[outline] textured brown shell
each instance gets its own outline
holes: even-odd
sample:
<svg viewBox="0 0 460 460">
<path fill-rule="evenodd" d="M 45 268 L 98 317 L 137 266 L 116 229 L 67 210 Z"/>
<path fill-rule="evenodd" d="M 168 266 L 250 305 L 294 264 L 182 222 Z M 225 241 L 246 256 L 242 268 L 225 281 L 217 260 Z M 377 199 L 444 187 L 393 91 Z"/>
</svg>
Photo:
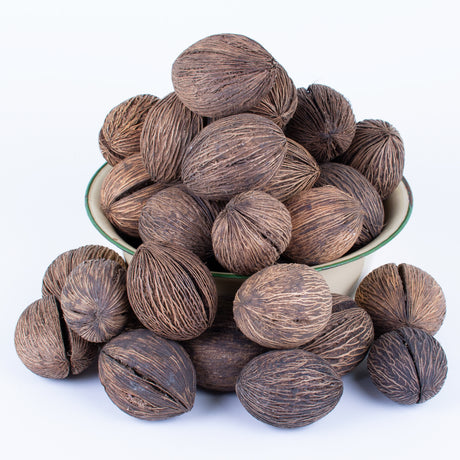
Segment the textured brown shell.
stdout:
<svg viewBox="0 0 460 460">
<path fill-rule="evenodd" d="M 340 161 L 349 165 L 361 172 L 377 190 L 383 200 L 388 198 L 401 181 L 403 174 L 405 155 L 403 141 L 399 133 L 390 123 L 380 120 L 364 120 L 357 124 L 356 132 L 352 142 L 349 148 L 340 160 Z"/>
<path fill-rule="evenodd" d="M 186 153 L 182 167 L 182 180 L 186 186 L 196 194 L 205 198 L 217 200 L 227 200 L 239 193 L 252 189 L 259 188 L 273 177 L 283 162 L 287 149 L 287 141 L 281 129 L 270 120 L 255 114 L 239 114 L 215 121 L 202 130 L 192 141 Z"/>
<path fill-rule="evenodd" d="M 140 152 L 140 137 L 145 117 L 150 109 L 158 101 L 157 97 L 150 95 L 138 95 L 123 102 L 112 109 L 106 117 L 99 133 L 99 145 L 102 153 L 107 162 L 112 166 L 130 155 Z"/>
<path fill-rule="evenodd" d="M 187 354 L 179 344 L 161 338 L 144 328 L 132 331 L 126 332 L 113 339 L 102 348 L 99 359 L 99 374 L 100 380 L 107 394 L 117 407 L 131 416 L 147 420 L 162 420 L 188 412 L 193 407 L 196 390 L 196 381 L 194 368 Z"/>
<path fill-rule="evenodd" d="M 303 88 L 297 89 L 298 97 L 297 110 L 286 128 L 286 135 L 305 147 L 319 163 L 329 161 L 344 153 L 349 147 L 355 134 L 356 126 L 355 118 L 350 104 L 343 95 L 328 86 L 316 84 L 312 84 L 307 89 Z"/>
<path fill-rule="evenodd" d="M 277 427 L 290 428 L 305 426 L 314 422 L 325 416 L 336 406 L 342 395 L 343 387 L 341 379 L 328 363 L 320 357 L 306 351 L 298 350 L 271 351 L 256 357 L 245 366 L 238 379 L 236 387 L 237 396 L 247 411 L 258 420 Z"/>
<path fill-rule="evenodd" d="M 292 226 L 291 242 L 285 252 L 286 256 L 295 262 L 313 265 L 329 262 L 343 255 L 353 246 L 361 231 L 364 213 L 359 202 L 345 193 L 332 186 L 323 186 L 298 193 L 285 203 L 291 214 Z"/>
<path fill-rule="evenodd" d="M 354 308 L 358 307 L 358 306 L 354 300 L 350 297 L 345 295 L 334 293 L 332 293 L 332 313 L 333 313 L 345 310 L 350 308 Z"/>
<path fill-rule="evenodd" d="M 291 348 L 300 346 L 316 337 L 329 321 L 332 305 L 332 298 L 328 285 L 322 276 L 312 268 L 301 264 L 278 264 L 266 268 L 249 277 L 237 291 L 234 302 L 234 319 L 239 329 L 251 340 L 268 348 Z"/>
<path fill-rule="evenodd" d="M 141 153 L 145 167 L 151 178 L 156 182 L 170 183 L 180 179 L 180 170 L 184 154 L 193 137 L 203 128 L 203 118 L 187 109 L 174 92 L 168 95 L 153 106 L 146 117 L 141 137 Z"/>
<path fill-rule="evenodd" d="M 257 105 L 262 98 L 269 92 L 275 80 L 277 64 L 273 57 L 259 44 L 253 40 L 242 35 L 230 34 L 219 34 L 204 38 L 192 45 L 179 55 L 173 64 L 172 71 L 172 80 L 175 91 L 182 102 L 191 110 L 200 115 L 208 117 L 221 117 L 243 112 Z"/>
<path fill-rule="evenodd" d="M 136 315 L 143 325 L 160 336 L 174 340 L 188 340 L 196 337 L 203 333 L 213 322 L 217 307 L 217 292 L 215 283 L 209 270 L 192 252 L 179 246 L 149 243 L 141 244 L 135 253 L 128 269 L 127 278 L 128 297 L 132 308 Z"/>
<path fill-rule="evenodd" d="M 373 320 L 376 333 L 380 334 L 400 327 L 407 326 L 421 329 L 433 336 L 442 325 L 446 312 L 446 301 L 442 290 L 438 283 L 426 272 L 414 266 L 407 264 L 386 264 L 374 270 L 364 278 L 358 287 L 355 298 L 358 305 L 367 310 Z"/>
<path fill-rule="evenodd" d="M 386 396 L 396 402 L 406 405 L 425 402 L 433 397 L 441 390 L 447 375 L 447 359 L 444 351 L 438 341 L 424 331 L 414 328 L 404 327 L 384 334 L 377 339 L 370 349 L 368 357 L 367 366 L 372 380 L 376 387 Z"/>
<path fill-rule="evenodd" d="M 212 228 L 212 241 L 215 257 L 226 270 L 243 275 L 250 275 L 274 263 L 285 250 L 289 242 L 291 234 L 291 218 L 288 210 L 279 200 L 261 191 L 249 191 L 237 195 L 229 201 L 225 208 L 217 217 Z"/>
</svg>

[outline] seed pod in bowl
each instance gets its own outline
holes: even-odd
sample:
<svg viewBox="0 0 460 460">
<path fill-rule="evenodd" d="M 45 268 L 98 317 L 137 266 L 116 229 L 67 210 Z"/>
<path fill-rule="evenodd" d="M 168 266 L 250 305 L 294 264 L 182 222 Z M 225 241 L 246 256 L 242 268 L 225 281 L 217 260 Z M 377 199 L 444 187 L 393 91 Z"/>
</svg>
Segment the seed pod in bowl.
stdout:
<svg viewBox="0 0 460 460">
<path fill-rule="evenodd" d="M 192 112 L 178 99 L 177 95 L 173 92 L 168 95 L 152 107 L 145 120 L 141 138 L 141 152 L 144 164 L 151 178 L 156 182 L 163 182 L 167 183 L 176 181 L 180 179 L 180 169 L 183 157 L 188 146 L 192 139 L 203 128 L 203 121 L 202 117 Z"/>
<path fill-rule="evenodd" d="M 359 202 L 334 186 L 324 186 L 297 193 L 285 203 L 291 214 L 292 226 L 291 242 L 285 252 L 286 256 L 295 262 L 313 265 L 329 262 L 345 254 L 354 244 L 361 232 L 364 213 Z"/>
<path fill-rule="evenodd" d="M 249 191 L 237 195 L 229 201 L 223 211 L 217 216 L 212 228 L 212 243 L 215 256 L 219 263 L 228 271 L 239 274 L 250 275 L 275 262 L 284 251 L 289 243 L 291 232 L 291 220 L 289 212 L 280 201 L 268 194 L 260 191 Z"/>
<path fill-rule="evenodd" d="M 138 95 L 127 100 L 112 109 L 106 117 L 99 134 L 99 145 L 102 153 L 107 162 L 112 166 L 129 156 L 140 152 L 140 138 L 144 120 L 148 112 L 158 101 L 157 97 L 150 95 Z"/>
<path fill-rule="evenodd" d="M 316 84 L 312 84 L 307 88 L 298 88 L 298 101 L 297 110 L 286 128 L 286 135 L 299 143 L 307 149 L 319 163 L 330 161 L 343 153 L 349 148 L 354 136 L 356 128 L 355 118 L 350 105 L 343 95 L 328 86 Z"/>
<path fill-rule="evenodd" d="M 287 142 L 283 132 L 276 124 L 264 117 L 253 114 L 245 113 L 228 117 L 215 121 L 202 130 L 192 141 L 183 160 L 181 176 L 184 184 L 195 194 L 204 198 L 216 200 L 227 200 L 240 193 L 261 187 L 275 175 L 282 163 L 287 150 Z"/>
<path fill-rule="evenodd" d="M 275 80 L 277 64 L 273 57 L 259 44 L 253 40 L 242 35 L 232 34 L 217 34 L 205 38 L 192 45 L 180 54 L 173 64 L 172 71 L 172 80 L 175 92 L 184 105 L 197 114 L 207 117 L 214 118 L 227 116 L 246 111 L 257 105 L 260 101 L 271 89 Z"/>
</svg>

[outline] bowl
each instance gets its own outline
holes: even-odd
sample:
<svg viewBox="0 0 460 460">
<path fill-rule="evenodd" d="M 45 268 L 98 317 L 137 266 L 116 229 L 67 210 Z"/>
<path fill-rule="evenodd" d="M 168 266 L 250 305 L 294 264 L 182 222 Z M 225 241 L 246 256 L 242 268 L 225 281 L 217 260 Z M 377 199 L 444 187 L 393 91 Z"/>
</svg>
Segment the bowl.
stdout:
<svg viewBox="0 0 460 460">
<path fill-rule="evenodd" d="M 407 181 L 404 177 L 398 186 L 388 199 L 384 201 L 385 219 L 383 230 L 375 239 L 358 250 L 348 253 L 342 257 L 327 263 L 312 267 L 322 273 L 332 292 L 347 295 L 352 295 L 363 270 L 364 264 L 367 257 L 391 241 L 402 230 L 409 220 L 412 211 L 413 203 L 412 192 Z M 130 262 L 136 249 L 123 238 L 106 218 L 100 206 L 100 192 L 103 181 L 111 169 L 110 165 L 106 164 L 99 168 L 89 182 L 85 196 L 85 204 L 88 216 L 95 227 L 107 240 L 122 250 L 126 261 Z M 226 272 L 212 271 L 220 295 L 233 294 L 247 277 Z"/>
</svg>

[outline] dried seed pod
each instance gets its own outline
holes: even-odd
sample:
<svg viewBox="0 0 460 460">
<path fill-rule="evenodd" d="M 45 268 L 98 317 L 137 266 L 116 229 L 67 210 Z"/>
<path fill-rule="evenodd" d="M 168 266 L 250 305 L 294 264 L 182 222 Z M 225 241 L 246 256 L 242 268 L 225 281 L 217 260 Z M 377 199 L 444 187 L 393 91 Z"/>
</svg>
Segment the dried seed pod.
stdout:
<svg viewBox="0 0 460 460">
<path fill-rule="evenodd" d="M 226 392 L 234 390 L 237 379 L 242 369 L 251 359 L 267 350 L 246 338 L 238 329 L 233 319 L 232 305 L 234 297 L 219 297 L 219 304 L 216 317 L 212 326 L 197 338 L 183 343 L 184 347 L 189 354 L 196 371 L 197 385 L 210 390 Z"/>
<path fill-rule="evenodd" d="M 205 198 L 217 200 L 226 200 L 239 193 L 260 187 L 272 178 L 283 162 L 287 149 L 287 141 L 281 129 L 271 121 L 258 115 L 246 113 L 232 116 L 215 121 L 201 131 L 192 141 L 186 153 L 182 166 L 182 179 L 185 185 L 196 194 Z"/>
<path fill-rule="evenodd" d="M 129 301 L 136 315 L 144 326 L 163 337 L 175 340 L 187 340 L 200 336 L 212 323 L 216 314 L 217 304 L 217 292 L 215 283 L 209 270 L 192 252 L 184 248 L 167 244 L 156 244 L 149 242 L 141 245 L 135 253 L 127 272 L 127 288 Z"/>
<path fill-rule="evenodd" d="M 343 95 L 328 86 L 316 84 L 312 84 L 307 89 L 301 88 L 297 89 L 298 97 L 297 110 L 286 128 L 286 135 L 305 147 L 319 163 L 330 161 L 345 152 L 349 147 L 355 134 L 356 126 L 355 118 L 350 104 Z"/>
<path fill-rule="evenodd" d="M 141 137 L 141 152 L 144 164 L 150 176 L 154 181 L 168 183 L 180 180 L 180 170 L 184 154 L 193 137 L 203 128 L 203 117 L 191 112 L 178 98 L 174 92 L 168 95 L 153 106 L 146 117 Z"/>
<path fill-rule="evenodd" d="M 154 183 L 145 169 L 140 154 L 134 154 L 116 164 L 103 181 L 100 198 L 101 208 L 104 214 L 116 229 L 127 235 L 134 237 L 139 237 L 138 227 L 140 214 L 147 200 L 156 192 L 161 190 L 168 185 L 160 183 Z"/>
<path fill-rule="evenodd" d="M 370 348 L 367 365 L 372 381 L 379 391 L 392 400 L 401 404 L 412 404 L 425 402 L 433 397 L 441 390 L 447 375 L 447 359 L 444 351 L 438 341 L 424 331 L 414 328 L 404 327 L 386 333 L 379 337 Z"/>
<path fill-rule="evenodd" d="M 76 375 L 84 371 L 90 366 L 97 354 L 97 347 L 81 338 L 68 328 L 63 318 L 58 301 L 52 296 L 46 296 L 34 302 L 22 313 L 17 323 L 14 342 L 17 354 L 26 367 L 37 375 L 48 378 L 63 379 L 71 375 Z"/>
<path fill-rule="evenodd" d="M 215 256 L 221 265 L 230 272 L 246 275 L 254 273 L 274 263 L 285 250 L 289 242 L 291 234 L 291 220 L 289 212 L 279 200 L 261 191 L 249 191 L 237 195 L 229 201 L 225 208 L 217 217 L 212 228 L 212 243 Z"/>
<path fill-rule="evenodd" d="M 350 297 L 345 295 L 340 294 L 332 293 L 332 313 L 334 313 L 342 311 L 347 309 L 354 308 L 358 307 L 358 306 L 354 300 Z"/>
<path fill-rule="evenodd" d="M 396 188 L 400 182 L 403 174 L 405 153 L 402 139 L 399 133 L 390 123 L 380 120 L 365 120 L 357 123 L 356 132 L 352 142 L 349 148 L 340 160 L 361 172 L 377 190 L 383 200 L 389 197 Z"/>
<path fill-rule="evenodd" d="M 123 330 L 127 322 L 130 309 L 126 292 L 126 269 L 113 261 L 102 259 L 88 260 L 75 267 L 67 278 L 61 294 L 61 303 L 65 321 L 72 330 L 87 341 L 99 343 L 106 342 Z"/>
<path fill-rule="evenodd" d="M 438 283 L 426 272 L 414 266 L 407 264 L 386 264 L 374 270 L 364 278 L 358 287 L 355 298 L 358 305 L 367 310 L 373 319 L 376 335 L 405 326 L 422 329 L 429 334 L 434 335 L 442 325 L 446 312 L 446 301 L 442 290 Z"/>
<path fill-rule="evenodd" d="M 314 339 L 301 347 L 303 349 L 319 356 L 326 360 L 333 368 L 339 376 L 343 376 L 355 368 L 364 358 L 374 339 L 374 333 L 372 320 L 369 314 L 363 308 L 355 307 L 332 313 L 328 323 L 318 336 Z"/>
<path fill-rule="evenodd" d="M 341 379 L 328 363 L 320 357 L 306 351 L 298 349 L 295 350 L 271 351 L 258 356 L 248 363 L 239 376 L 236 387 L 236 392 L 240 401 L 248 412 L 257 419 L 265 423 L 282 428 L 294 428 L 308 425 L 327 415 L 337 404 L 341 397 L 343 390 L 343 385 Z"/>
<path fill-rule="evenodd" d="M 262 98 L 267 95 L 274 83 L 278 64 L 270 54 L 259 44 L 253 40 L 242 35 L 230 34 L 219 34 L 204 38 L 192 45 L 179 55 L 173 64 L 172 71 L 172 80 L 175 91 L 180 99 L 189 109 L 198 114 L 207 117 L 222 117 L 246 111 L 257 105 Z"/>
<path fill-rule="evenodd" d="M 364 213 L 359 202 L 345 193 L 332 186 L 323 186 L 298 193 L 285 203 L 291 214 L 292 226 L 292 233 L 290 243 L 284 254 L 295 262 L 313 265 L 329 262 L 343 255 L 353 246 L 361 231 Z"/>
<path fill-rule="evenodd" d="M 124 333 L 113 339 L 102 348 L 99 359 L 99 374 L 100 380 L 109 398 L 123 411 L 132 416 L 147 420 L 160 420 L 183 414 L 191 410 L 194 403 L 196 388 L 195 371 L 188 355 L 179 344 L 161 338 L 146 329 L 139 329 Z"/>
<path fill-rule="evenodd" d="M 234 319 L 239 329 L 251 340 L 263 346 L 270 348 L 291 348 L 300 346 L 316 337 L 329 321 L 332 305 L 332 298 L 328 285 L 322 276 L 312 268 L 302 264 L 278 264 L 266 268 L 253 275 L 245 281 L 237 291 L 234 302 Z"/>
<path fill-rule="evenodd" d="M 112 109 L 106 117 L 99 133 L 99 145 L 102 153 L 107 162 L 112 166 L 130 155 L 140 152 L 140 137 L 145 117 L 150 109 L 154 106 L 158 99 L 157 97 L 150 95 L 138 95 L 127 100 Z"/>
<path fill-rule="evenodd" d="M 373 240 L 382 230 L 384 222 L 384 209 L 382 201 L 377 191 L 372 185 L 360 172 L 349 166 L 343 164 L 327 162 L 321 165 L 321 174 L 315 185 L 322 186 L 327 185 L 331 185 L 346 193 L 359 201 L 364 211 L 362 230 L 355 243 L 354 248 L 358 249 Z"/>
<path fill-rule="evenodd" d="M 315 160 L 304 147 L 291 139 L 287 138 L 287 151 L 284 159 L 279 169 L 272 179 L 262 186 L 261 190 L 270 194 L 279 200 L 283 202 L 298 192 L 312 188 L 316 182 L 320 174 L 319 166 Z"/>
</svg>

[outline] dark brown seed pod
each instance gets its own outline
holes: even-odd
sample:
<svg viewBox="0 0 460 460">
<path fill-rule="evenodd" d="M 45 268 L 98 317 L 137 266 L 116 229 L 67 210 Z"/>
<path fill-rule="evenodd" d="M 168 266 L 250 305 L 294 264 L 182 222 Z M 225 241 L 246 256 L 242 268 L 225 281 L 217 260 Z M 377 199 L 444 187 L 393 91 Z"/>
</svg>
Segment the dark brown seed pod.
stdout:
<svg viewBox="0 0 460 460">
<path fill-rule="evenodd" d="M 193 407 L 196 390 L 196 381 L 194 368 L 187 354 L 179 344 L 161 338 L 146 329 L 139 329 L 124 333 L 113 339 L 102 348 L 99 359 L 99 378 L 107 394 L 116 406 L 129 415 L 146 420 L 162 420 L 188 412 Z"/>
<path fill-rule="evenodd" d="M 305 147 L 319 163 L 330 161 L 345 152 L 349 147 L 355 134 L 356 126 L 355 118 L 350 104 L 343 95 L 328 86 L 316 84 L 312 84 L 307 89 L 303 88 L 297 89 L 298 97 L 297 110 L 286 128 L 286 135 Z"/>
<path fill-rule="evenodd" d="M 192 141 L 186 153 L 182 166 L 182 180 L 186 186 L 196 194 L 205 198 L 217 200 L 227 200 L 239 193 L 260 187 L 272 178 L 283 162 L 287 149 L 287 141 L 281 129 L 270 120 L 255 114 L 239 114 L 215 121 L 202 130 Z"/>
<path fill-rule="evenodd" d="M 328 285 L 322 276 L 312 268 L 302 264 L 278 264 L 266 268 L 249 277 L 237 291 L 234 302 L 234 319 L 239 329 L 251 340 L 268 348 L 292 348 L 300 346 L 316 337 L 329 321 L 332 305 L 332 298 Z"/>
<path fill-rule="evenodd" d="M 284 202 L 292 196 L 301 191 L 311 189 L 316 182 L 320 174 L 320 170 L 318 164 L 305 148 L 291 139 L 287 138 L 287 151 L 284 159 L 279 169 L 272 179 L 262 186 L 261 190 L 270 194 L 279 200 Z"/>
<path fill-rule="evenodd" d="M 367 310 L 373 319 L 376 335 L 395 329 L 406 326 L 422 329 L 429 334 L 434 335 L 442 325 L 446 312 L 446 301 L 442 290 L 438 283 L 426 272 L 414 266 L 407 264 L 386 264 L 374 270 L 364 278 L 358 287 L 355 298 L 358 305 Z"/>
<path fill-rule="evenodd" d="M 68 328 L 63 318 L 58 301 L 52 296 L 46 296 L 34 302 L 22 313 L 17 323 L 14 342 L 17 354 L 26 367 L 34 373 L 47 378 L 63 379 L 71 375 L 76 375 L 84 371 L 90 366 L 97 354 L 97 347 L 82 339 Z"/>
<path fill-rule="evenodd" d="M 273 57 L 259 44 L 253 40 L 242 35 L 230 34 L 219 34 L 204 38 L 192 45 L 179 55 L 172 66 L 172 80 L 175 91 L 182 102 L 191 110 L 200 115 L 213 118 L 226 116 L 246 111 L 256 106 L 263 97 L 268 94 L 274 83 L 277 69 L 277 64 Z"/>
<path fill-rule="evenodd" d="M 238 379 L 236 387 L 237 396 L 247 411 L 255 418 L 265 423 L 282 428 L 294 428 L 308 425 L 327 415 L 337 404 L 341 397 L 343 390 L 343 385 L 341 379 L 328 363 L 320 357 L 306 351 L 298 349 L 295 350 L 271 351 L 258 356 L 252 360 L 245 366 Z"/>
<path fill-rule="evenodd" d="M 319 356 L 326 360 L 334 369 L 339 376 L 343 376 L 355 368 L 364 358 L 374 339 L 374 333 L 372 320 L 369 314 L 363 308 L 355 307 L 332 313 L 327 325 L 321 330 L 320 334 L 311 341 L 301 347 L 303 349 Z"/>
<path fill-rule="evenodd" d="M 107 162 L 112 166 L 130 155 L 140 152 L 140 137 L 145 117 L 150 109 L 158 101 L 157 97 L 150 95 L 138 95 L 127 100 L 112 109 L 106 117 L 99 133 L 99 145 L 102 153 Z"/>
<path fill-rule="evenodd" d="M 321 164 L 321 174 L 315 185 L 322 186 L 327 185 L 331 185 L 346 193 L 359 201 L 364 211 L 362 230 L 355 243 L 354 248 L 358 249 L 373 240 L 382 230 L 384 222 L 384 209 L 382 201 L 377 191 L 372 185 L 360 172 L 349 166 L 338 163 L 333 163 L 330 162 Z"/>
<path fill-rule="evenodd" d="M 166 184 L 154 183 L 146 171 L 140 154 L 133 154 L 115 165 L 105 178 L 101 188 L 100 202 L 103 213 L 116 229 L 127 235 L 134 237 L 139 237 L 138 227 L 141 211 L 149 197 L 166 187 Z"/>
<path fill-rule="evenodd" d="M 238 377 L 242 369 L 251 359 L 267 350 L 246 338 L 238 329 L 233 319 L 232 307 L 233 303 L 233 297 L 219 297 L 219 304 L 217 313 L 214 323 L 210 328 L 197 338 L 183 343 L 184 347 L 189 354 L 196 371 L 197 384 L 203 388 L 215 391 L 228 392 L 233 391 Z"/>
<path fill-rule="evenodd" d="M 133 310 L 144 326 L 163 337 L 175 340 L 188 340 L 199 336 L 212 324 L 217 310 L 217 292 L 215 283 L 209 270 L 191 251 L 178 246 L 148 242 L 141 245 L 134 255 L 127 272 L 127 283 L 128 297 Z"/>
<path fill-rule="evenodd" d="M 231 272 L 246 275 L 254 273 L 274 263 L 285 250 L 289 242 L 291 234 L 291 220 L 289 212 L 280 201 L 268 194 L 260 191 L 249 191 L 237 195 L 229 201 L 225 208 L 217 217 L 212 228 L 212 243 L 215 257 L 225 269 Z"/>
<path fill-rule="evenodd" d="M 339 312 L 350 308 L 354 308 L 358 307 L 358 306 L 354 300 L 350 297 L 345 295 L 334 293 L 332 293 L 332 313 Z"/>
<path fill-rule="evenodd" d="M 127 322 L 130 308 L 126 292 L 126 269 L 113 261 L 102 259 L 86 261 L 75 267 L 67 278 L 61 294 L 61 303 L 65 321 L 72 330 L 87 341 L 99 343 L 106 342 L 123 330 Z"/>
<path fill-rule="evenodd" d="M 447 359 L 444 351 L 438 341 L 424 331 L 414 328 L 404 327 L 384 334 L 378 338 L 370 348 L 367 365 L 371 378 L 377 389 L 390 399 L 401 404 L 412 404 L 425 402 L 433 397 L 441 390 L 447 375 Z"/>
<path fill-rule="evenodd" d="M 291 242 L 285 252 L 286 256 L 295 262 L 313 265 L 329 262 L 343 255 L 353 246 L 361 231 L 364 213 L 359 202 L 345 193 L 332 186 L 324 186 L 297 193 L 285 203 L 291 214 L 292 226 Z"/>
<path fill-rule="evenodd" d="M 141 137 L 141 152 L 144 164 L 151 178 L 156 182 L 169 183 L 180 180 L 180 169 L 185 152 L 192 139 L 203 127 L 203 117 L 191 112 L 178 98 L 174 92 L 168 95 L 153 106 L 146 117 Z"/>
<path fill-rule="evenodd" d="M 356 132 L 352 142 L 349 148 L 344 155 L 340 157 L 340 161 L 351 166 L 361 172 L 377 190 L 383 200 L 389 197 L 401 181 L 403 174 L 405 154 L 403 142 L 399 133 L 390 123 L 380 120 L 365 120 L 357 123 Z"/>
</svg>

